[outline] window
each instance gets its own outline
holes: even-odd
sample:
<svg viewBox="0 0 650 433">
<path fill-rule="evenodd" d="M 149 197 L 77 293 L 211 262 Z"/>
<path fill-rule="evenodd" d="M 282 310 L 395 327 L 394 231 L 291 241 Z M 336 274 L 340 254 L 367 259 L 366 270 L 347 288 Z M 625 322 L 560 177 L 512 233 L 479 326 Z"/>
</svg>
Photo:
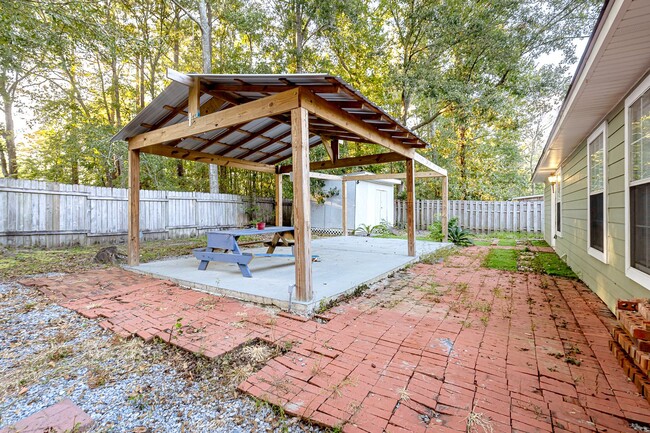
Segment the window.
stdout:
<svg viewBox="0 0 650 433">
<path fill-rule="evenodd" d="M 587 161 L 588 171 L 588 220 L 587 231 L 588 253 L 601 261 L 606 262 L 606 156 L 606 138 L 607 136 L 606 121 L 587 139 L 587 149 L 588 157 Z"/>
<path fill-rule="evenodd" d="M 631 94 L 626 100 L 625 108 L 626 126 L 626 204 L 626 275 L 635 281 L 650 289 L 650 77 L 647 77 Z"/>
</svg>

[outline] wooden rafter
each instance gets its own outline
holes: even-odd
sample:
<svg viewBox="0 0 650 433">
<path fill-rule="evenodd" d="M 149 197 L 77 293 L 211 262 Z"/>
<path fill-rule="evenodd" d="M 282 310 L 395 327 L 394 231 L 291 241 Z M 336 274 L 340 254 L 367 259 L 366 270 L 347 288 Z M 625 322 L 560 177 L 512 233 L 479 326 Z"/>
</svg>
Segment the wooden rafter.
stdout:
<svg viewBox="0 0 650 433">
<path fill-rule="evenodd" d="M 255 132 L 239 131 L 243 133 L 248 135 L 243 137 L 234 143 L 229 144 L 227 148 L 218 153 L 220 155 L 225 155 L 239 148 L 245 144 L 259 137 L 265 138 L 267 141 L 271 141 L 272 138 L 262 136 L 264 134 L 280 125 L 281 123 L 276 121 L 266 126 Z"/>
<path fill-rule="evenodd" d="M 218 134 L 207 142 L 194 150 L 198 151 L 202 151 L 206 149 L 216 143 L 220 140 L 228 136 L 241 128 L 245 123 L 240 123 L 230 127 Z"/>
<path fill-rule="evenodd" d="M 143 152 L 173 158 L 187 160 L 229 167 L 241 168 L 260 172 L 271 173 L 275 173 L 277 169 L 272 165 L 264 164 L 232 158 L 223 157 L 202 152 L 164 145 L 162 144 L 157 144 L 139 149 Z"/>
<path fill-rule="evenodd" d="M 291 136 L 291 130 L 286 131 L 286 132 L 279 135 L 258 147 L 257 148 L 248 150 L 245 154 L 241 155 L 240 158 L 246 158 L 252 154 L 260 152 L 265 149 L 271 146 L 287 137 Z"/>
<path fill-rule="evenodd" d="M 180 124 L 173 125 L 137 135 L 129 140 L 129 149 L 137 149 L 178 139 L 193 135 L 199 134 L 264 117 L 268 117 L 289 111 L 294 108 L 299 106 L 299 90 L 295 89 L 233 107 L 197 118 L 191 126 Z"/>
<path fill-rule="evenodd" d="M 328 121 L 373 143 L 381 145 L 408 158 L 413 158 L 415 152 L 414 148 L 394 139 L 389 135 L 380 131 L 356 117 L 351 115 L 344 110 L 316 95 L 303 89 L 300 89 L 300 105 L 319 117 Z"/>
</svg>

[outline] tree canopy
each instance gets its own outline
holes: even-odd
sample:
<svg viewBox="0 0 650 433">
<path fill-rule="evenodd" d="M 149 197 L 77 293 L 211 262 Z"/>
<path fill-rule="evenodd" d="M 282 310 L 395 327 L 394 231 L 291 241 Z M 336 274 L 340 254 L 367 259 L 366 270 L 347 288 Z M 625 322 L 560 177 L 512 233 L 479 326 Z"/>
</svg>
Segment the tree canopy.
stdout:
<svg viewBox="0 0 650 433">
<path fill-rule="evenodd" d="M 547 126 L 543 120 L 563 96 L 569 81 L 569 67 L 575 63 L 575 42 L 589 35 L 601 2 L 594 0 L 375 0 L 3 0 L 0 9 L 0 92 L 4 121 L 0 126 L 0 163 L 2 175 L 105 186 L 126 186 L 126 143 L 111 143 L 109 138 L 166 86 L 165 70 L 169 67 L 185 72 L 210 70 L 214 73 L 284 73 L 323 72 L 339 75 L 432 144 L 421 153 L 450 171 L 450 199 L 504 199 L 536 192 L 529 179 Z M 206 165 L 143 155 L 142 188 L 207 191 L 210 183 Z M 218 172 L 221 192 L 272 196 L 272 176 L 221 167 Z M 17 144 L 13 120 L 19 107 L 33 111 L 36 129 Z M 341 152 L 348 157 L 373 151 L 373 146 L 342 142 Z M 420 182 L 417 193 L 420 198 L 433 198 L 440 193 L 437 182 Z M 402 163 L 369 168 L 373 171 L 399 171 Z M 558 60 L 553 64 L 541 64 L 540 58 L 551 55 Z M 311 158 L 324 158 L 324 150 L 316 148 Z"/>
</svg>

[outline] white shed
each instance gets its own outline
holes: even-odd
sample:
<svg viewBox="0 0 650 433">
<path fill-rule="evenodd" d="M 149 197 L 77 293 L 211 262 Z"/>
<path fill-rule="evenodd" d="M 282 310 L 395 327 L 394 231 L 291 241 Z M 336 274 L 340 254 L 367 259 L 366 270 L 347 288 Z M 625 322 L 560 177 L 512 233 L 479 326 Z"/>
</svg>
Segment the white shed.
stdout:
<svg viewBox="0 0 650 433">
<path fill-rule="evenodd" d="M 347 226 L 350 231 L 356 228 L 361 224 L 377 225 L 385 221 L 392 225 L 394 221 L 394 186 L 400 184 L 401 180 L 389 179 L 383 180 L 365 180 L 347 181 Z M 341 208 L 342 201 L 341 192 L 341 180 L 324 180 L 325 184 L 323 189 L 327 191 L 335 187 L 339 193 L 329 198 L 321 205 L 312 199 L 311 208 L 311 226 L 316 229 L 342 229 Z M 349 175 L 372 174 L 363 172 Z"/>
</svg>

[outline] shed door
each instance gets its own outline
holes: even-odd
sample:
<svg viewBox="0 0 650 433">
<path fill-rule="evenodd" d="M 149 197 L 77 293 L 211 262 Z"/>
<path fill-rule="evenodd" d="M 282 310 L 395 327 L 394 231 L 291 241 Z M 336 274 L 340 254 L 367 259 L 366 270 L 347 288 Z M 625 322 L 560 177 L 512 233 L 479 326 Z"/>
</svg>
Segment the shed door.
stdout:
<svg viewBox="0 0 650 433">
<path fill-rule="evenodd" d="M 388 217 L 387 198 L 388 196 L 387 191 L 383 190 L 378 190 L 379 214 L 379 216 L 380 222 L 387 221 L 388 221 Z"/>
</svg>

